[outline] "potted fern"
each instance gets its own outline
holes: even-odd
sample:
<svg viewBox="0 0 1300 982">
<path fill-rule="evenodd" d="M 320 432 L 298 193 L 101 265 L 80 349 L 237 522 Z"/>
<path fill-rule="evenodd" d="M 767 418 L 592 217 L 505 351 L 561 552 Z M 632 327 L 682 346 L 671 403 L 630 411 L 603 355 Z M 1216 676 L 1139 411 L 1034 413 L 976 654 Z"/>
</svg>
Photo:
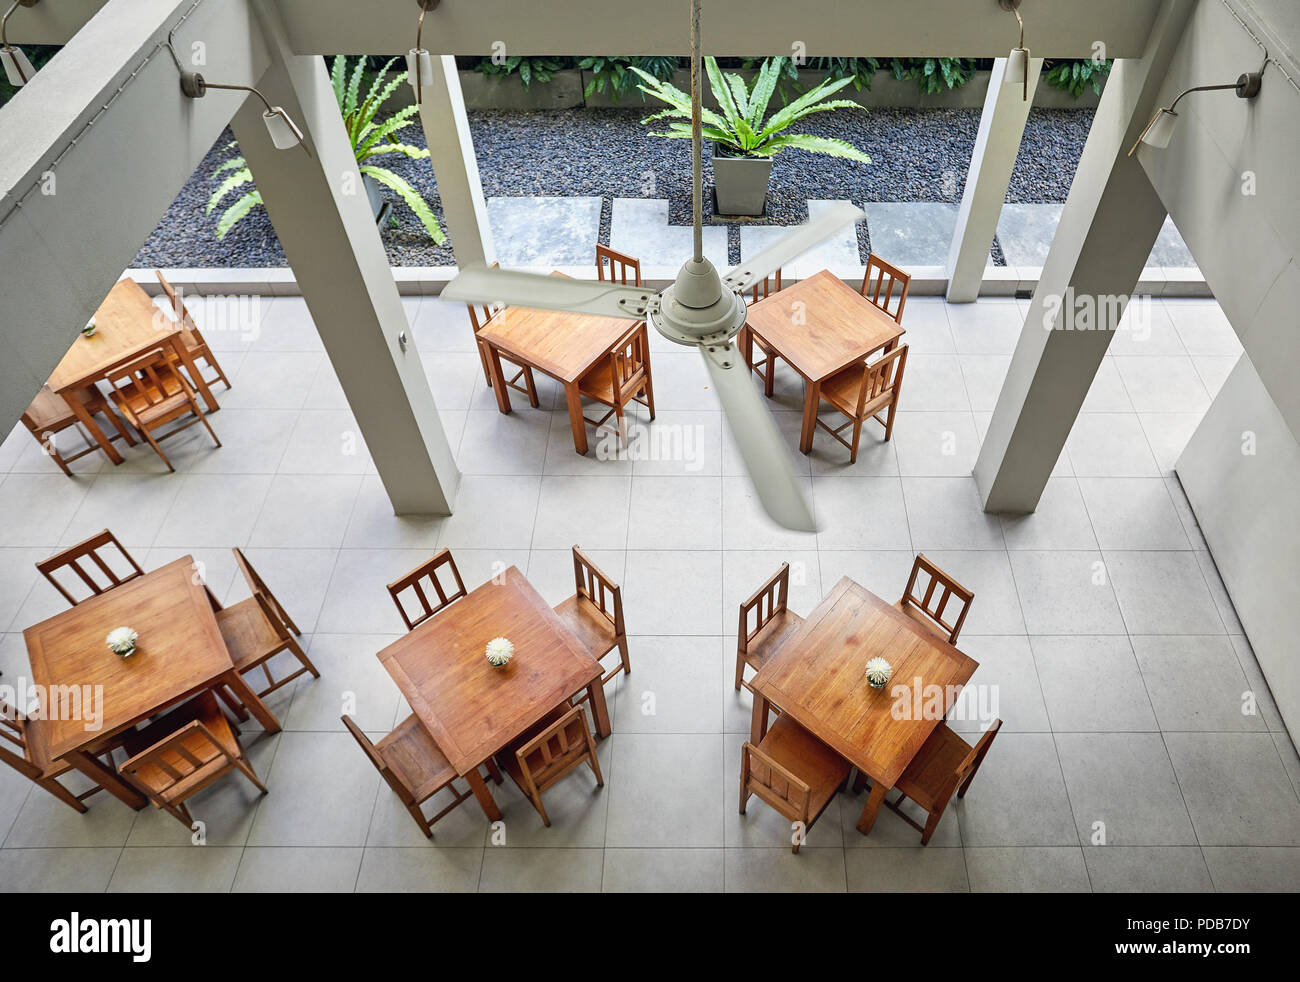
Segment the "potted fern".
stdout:
<svg viewBox="0 0 1300 982">
<path fill-rule="evenodd" d="M 380 155 L 396 153 L 412 159 L 423 159 L 429 157 L 429 150 L 401 142 L 397 134 L 412 125 L 419 106 L 407 106 L 381 121 L 376 120 L 377 113 L 407 77 L 406 71 L 389 76 L 387 71 L 397 59 L 390 59 L 375 75 L 365 95 L 361 98 L 361 87 L 366 61 L 363 55 L 350 69 L 345 56 L 335 56 L 331 71 L 333 87 L 373 214 L 379 220 L 384 204 L 379 188 L 381 184 L 395 191 L 421 222 L 435 243 L 441 244 L 445 238 L 431 207 L 411 184 L 392 170 L 367 162 Z M 242 156 L 235 156 L 223 162 L 211 175 L 213 179 L 226 175 L 211 196 L 206 207 L 206 214 L 211 215 L 215 207 L 233 191 L 253 184 L 252 174 Z M 256 206 L 263 204 L 260 192 L 251 188 L 223 212 L 217 227 L 217 239 L 221 239 Z"/>
<path fill-rule="evenodd" d="M 767 109 L 788 58 L 765 59 L 750 88 L 739 74 L 723 74 L 714 57 L 704 58 L 709 84 L 721 112 L 702 109 L 702 136 L 712 142 L 716 204 L 719 215 L 763 215 L 773 156 L 788 147 L 870 163 L 870 157 L 846 141 L 807 134 L 785 132 L 789 127 L 813 113 L 862 106 L 850 100 L 822 101 L 853 82 L 853 76 L 826 80 L 768 117 Z M 666 131 L 651 132 L 652 136 L 674 139 L 691 139 L 691 101 L 689 95 L 633 66 L 631 70 L 642 78 L 641 90 L 667 104 L 669 108 L 645 118 L 643 124 L 663 119 L 671 120 Z"/>
</svg>

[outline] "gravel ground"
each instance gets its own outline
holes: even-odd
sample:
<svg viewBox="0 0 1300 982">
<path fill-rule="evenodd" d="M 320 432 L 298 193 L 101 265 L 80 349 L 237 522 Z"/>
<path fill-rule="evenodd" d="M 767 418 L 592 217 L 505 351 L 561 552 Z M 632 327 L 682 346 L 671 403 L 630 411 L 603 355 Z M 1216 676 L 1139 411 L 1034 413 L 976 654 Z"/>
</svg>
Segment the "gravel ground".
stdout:
<svg viewBox="0 0 1300 982">
<path fill-rule="evenodd" d="M 642 109 L 537 111 L 480 111 L 469 114 L 481 176 L 486 196 L 590 195 L 603 197 L 601 236 L 607 243 L 613 197 L 667 197 L 672 224 L 690 222 L 690 142 L 649 138 L 640 124 Z M 870 165 L 788 149 L 775 158 L 764 224 L 791 225 L 807 220 L 807 198 L 867 201 L 959 201 L 979 120 L 979 110 L 871 110 L 816 114 L 803 122 L 800 131 L 850 140 L 873 157 Z M 219 243 L 214 233 L 219 211 L 205 217 L 204 208 L 215 183 L 208 175 L 234 151 L 225 149 L 233 136 L 226 130 L 192 176 L 135 258 L 134 266 L 283 266 L 286 261 L 265 210 L 257 207 Z M 1092 110 L 1033 110 L 1006 198 L 1010 202 L 1053 202 L 1065 200 L 1092 118 Z M 386 187 L 382 193 L 397 203 L 383 236 L 390 262 L 397 266 L 453 264 L 449 242 L 435 247 L 416 218 Z M 395 156 L 371 160 L 401 173 L 429 199 L 441 222 L 443 216 L 434 178 L 426 162 Z M 706 222 L 729 225 L 732 262 L 739 261 L 739 221 L 718 219 L 706 192 Z M 408 142 L 424 146 L 423 133 L 416 124 L 402 133 Z M 867 228 L 859 226 L 860 246 L 868 250 Z M 711 167 L 706 153 L 704 183 L 712 184 Z M 1003 263 L 995 244 L 994 262 Z"/>
</svg>

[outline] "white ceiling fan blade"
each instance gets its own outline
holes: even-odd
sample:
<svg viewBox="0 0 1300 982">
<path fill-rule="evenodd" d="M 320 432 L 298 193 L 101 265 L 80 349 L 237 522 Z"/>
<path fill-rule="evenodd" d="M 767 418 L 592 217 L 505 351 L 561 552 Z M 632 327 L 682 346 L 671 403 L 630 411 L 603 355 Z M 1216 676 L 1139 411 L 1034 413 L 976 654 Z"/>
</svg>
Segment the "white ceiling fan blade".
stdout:
<svg viewBox="0 0 1300 982">
<path fill-rule="evenodd" d="M 466 266 L 441 292 L 442 299 L 485 304 L 500 304 L 625 318 L 636 320 L 645 319 L 647 304 L 657 291 L 607 282 L 580 280 L 562 276 L 542 275 L 488 267 L 480 262 Z"/>
<path fill-rule="evenodd" d="M 737 348 L 729 343 L 725 345 L 700 346 L 725 416 L 763 507 L 772 519 L 788 529 L 807 532 L 817 531 L 810 504 L 791 464 L 787 443 L 752 380 L 750 372 Z"/>
<path fill-rule="evenodd" d="M 805 225 L 793 227 L 790 232 L 771 246 L 729 271 L 724 278 L 725 284 L 732 289 L 745 290 L 830 236 L 846 225 L 861 222 L 867 217 L 863 210 L 849 202 L 842 202 L 834 205 L 825 212 Z"/>
</svg>

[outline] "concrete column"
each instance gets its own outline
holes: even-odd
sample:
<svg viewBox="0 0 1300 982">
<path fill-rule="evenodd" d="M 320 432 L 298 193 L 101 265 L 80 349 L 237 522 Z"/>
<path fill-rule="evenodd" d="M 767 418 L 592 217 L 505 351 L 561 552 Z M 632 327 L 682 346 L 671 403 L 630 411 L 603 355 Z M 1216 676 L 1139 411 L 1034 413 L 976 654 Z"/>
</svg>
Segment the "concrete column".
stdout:
<svg viewBox="0 0 1300 982">
<path fill-rule="evenodd" d="M 275 150 L 263 123 L 263 105 L 251 95 L 230 122 L 366 444 L 397 514 L 450 514 L 460 478 L 415 347 L 402 351 L 398 335 L 409 330 L 401 299 L 370 209 L 324 62 L 319 56 L 292 55 L 275 11 L 263 2 L 258 9 L 271 53 L 271 65 L 258 84 L 270 103 L 283 107 L 305 132 L 311 149 Z M 306 380 L 287 380 L 285 384 L 305 384 Z"/>
<path fill-rule="evenodd" d="M 947 267 L 948 285 L 946 295 L 948 302 L 969 302 L 977 300 L 989 254 L 1043 63 L 1041 58 L 1029 59 L 1028 100 L 1021 86 L 1004 85 L 1007 58 L 998 58 L 994 62 L 951 244 Z"/>
<path fill-rule="evenodd" d="M 456 261 L 462 267 L 471 262 L 490 262 L 496 259 L 488 215 L 455 59 L 451 55 L 433 56 L 433 84 L 423 87 L 420 117 L 430 152 L 430 157 Z"/>
<path fill-rule="evenodd" d="M 1156 96 L 1193 5 L 1192 0 L 1165 0 L 1141 59 L 1116 61 L 1103 94 L 1069 195 L 974 471 L 986 512 L 1032 513 L 1064 445 L 1165 218 L 1166 211 L 1136 159 L 1126 155 L 1156 107 Z"/>
</svg>

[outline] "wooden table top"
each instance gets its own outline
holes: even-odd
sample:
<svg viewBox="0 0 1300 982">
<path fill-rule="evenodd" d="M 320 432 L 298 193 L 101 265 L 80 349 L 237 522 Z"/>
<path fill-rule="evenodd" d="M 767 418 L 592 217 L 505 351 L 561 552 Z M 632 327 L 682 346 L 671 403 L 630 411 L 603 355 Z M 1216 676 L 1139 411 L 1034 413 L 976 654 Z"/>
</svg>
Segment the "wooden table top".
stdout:
<svg viewBox="0 0 1300 982">
<path fill-rule="evenodd" d="M 180 332 L 174 322 L 157 308 L 147 293 L 133 279 L 119 280 L 95 313 L 96 333 L 91 337 L 78 336 L 50 377 L 48 383 L 51 389 L 58 391 L 84 386 L 97 380 L 113 367 L 146 353 L 152 348 L 167 344 Z"/>
<path fill-rule="evenodd" d="M 188 694 L 208 686 L 234 667 L 203 586 L 194 572 L 194 558 L 187 556 L 87 600 L 24 631 L 34 682 L 42 694 L 57 686 L 102 687 L 103 728 L 88 732 L 82 719 L 48 720 L 51 756 L 56 758 L 130 726 Z M 120 626 L 128 626 L 139 632 L 138 651 L 125 659 L 107 649 L 107 633 Z"/>
<path fill-rule="evenodd" d="M 776 348 L 805 379 L 820 381 L 890 343 L 906 332 L 892 318 L 827 270 L 823 270 L 750 306 L 747 315 L 747 325 Z M 795 303 L 805 304 L 797 311 Z"/>
<path fill-rule="evenodd" d="M 849 578 L 843 577 L 769 663 L 751 681 L 756 690 L 877 781 L 891 787 L 940 720 L 915 718 L 894 719 L 895 686 L 919 687 L 943 686 L 945 715 L 979 664 Z M 887 658 L 894 670 L 890 681 L 882 691 L 871 688 L 865 680 L 865 663 L 875 656 Z"/>
<path fill-rule="evenodd" d="M 570 696 L 601 677 L 601 669 L 517 568 L 512 565 L 500 579 L 480 586 L 377 654 L 414 711 L 460 775 L 466 774 L 524 732 Z M 486 643 L 499 635 L 508 638 L 516 646 L 512 660 L 500 669 L 489 664 L 485 656 Z"/>
<path fill-rule="evenodd" d="M 518 361 L 529 364 L 564 383 L 574 383 L 594 365 L 634 324 L 627 319 L 512 306 L 501 311 L 479 332 L 479 336 Z"/>
</svg>

